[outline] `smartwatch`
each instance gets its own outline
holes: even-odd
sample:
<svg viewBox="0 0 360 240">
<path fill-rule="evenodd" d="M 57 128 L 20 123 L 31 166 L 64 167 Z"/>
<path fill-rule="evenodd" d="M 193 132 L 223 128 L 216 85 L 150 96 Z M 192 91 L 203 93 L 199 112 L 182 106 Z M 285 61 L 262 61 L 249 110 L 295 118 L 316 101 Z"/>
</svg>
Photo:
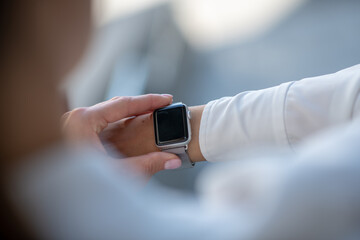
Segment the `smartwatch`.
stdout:
<svg viewBox="0 0 360 240">
<path fill-rule="evenodd" d="M 162 151 L 172 153 L 177 155 L 181 159 L 182 163 L 182 168 L 192 168 L 195 164 L 190 159 L 187 152 L 188 146 L 191 139 L 191 131 L 190 120 L 191 116 L 188 108 L 185 104 L 181 103 L 175 103 L 166 107 L 155 110 L 153 114 L 154 123 L 155 139 L 156 146 Z"/>
</svg>

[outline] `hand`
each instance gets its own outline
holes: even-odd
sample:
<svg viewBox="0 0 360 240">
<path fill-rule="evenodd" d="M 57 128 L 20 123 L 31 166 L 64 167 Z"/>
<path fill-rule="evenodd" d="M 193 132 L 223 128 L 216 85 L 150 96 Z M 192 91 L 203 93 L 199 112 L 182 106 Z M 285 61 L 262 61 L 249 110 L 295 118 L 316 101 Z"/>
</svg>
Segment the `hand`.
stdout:
<svg viewBox="0 0 360 240">
<path fill-rule="evenodd" d="M 116 97 L 109 100 L 87 108 L 78 108 L 63 115 L 63 127 L 66 139 L 71 142 L 74 143 L 87 141 L 94 145 L 101 150 L 105 151 L 103 144 L 100 140 L 99 135 L 110 124 L 121 120 L 125 118 L 130 118 L 137 115 L 147 113 L 153 111 L 154 109 L 162 107 L 172 103 L 172 95 L 167 95 L 150 94 L 136 97 Z M 144 155 L 123 160 L 135 166 L 139 170 L 147 175 L 152 175 L 157 172 L 164 169 L 173 169 L 181 166 L 181 162 L 176 155 L 167 153 L 150 153 L 153 151 L 149 151 Z M 125 136 L 123 143 L 127 143 Z"/>
<path fill-rule="evenodd" d="M 153 113 L 147 113 L 136 117 L 124 119 L 109 125 L 100 135 L 102 141 L 106 148 L 110 150 L 109 152 L 120 152 L 130 157 L 146 154 L 151 152 L 160 151 L 156 146 L 155 141 L 153 121 Z M 191 121 L 192 139 L 189 145 L 188 151 L 190 158 L 193 162 L 205 160 L 200 150 L 199 141 L 199 133 L 201 118 L 204 106 L 197 106 L 195 107 L 190 107 L 191 117 Z"/>
</svg>

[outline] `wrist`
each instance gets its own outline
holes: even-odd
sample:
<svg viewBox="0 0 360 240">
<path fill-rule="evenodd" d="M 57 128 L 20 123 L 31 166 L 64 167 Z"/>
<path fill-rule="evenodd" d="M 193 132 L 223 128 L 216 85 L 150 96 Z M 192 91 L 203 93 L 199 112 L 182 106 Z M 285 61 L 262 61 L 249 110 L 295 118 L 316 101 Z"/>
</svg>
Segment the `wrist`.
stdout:
<svg viewBox="0 0 360 240">
<path fill-rule="evenodd" d="M 202 115 L 205 105 L 203 105 L 199 106 L 189 107 L 190 112 L 191 116 L 190 122 L 191 126 L 191 131 L 192 133 L 191 140 L 188 146 L 188 153 L 191 160 L 191 161 L 195 162 L 204 161 L 206 160 L 202 154 L 201 151 L 199 141 L 199 133 Z"/>
</svg>

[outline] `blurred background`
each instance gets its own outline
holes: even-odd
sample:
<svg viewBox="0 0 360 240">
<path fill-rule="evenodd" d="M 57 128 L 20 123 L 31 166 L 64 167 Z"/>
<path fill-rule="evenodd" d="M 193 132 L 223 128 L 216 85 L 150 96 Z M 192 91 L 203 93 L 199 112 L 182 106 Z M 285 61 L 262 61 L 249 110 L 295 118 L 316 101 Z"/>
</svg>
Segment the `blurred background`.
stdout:
<svg viewBox="0 0 360 240">
<path fill-rule="evenodd" d="M 273 86 L 285 82 L 333 72 L 360 63 L 360 1 L 356 0 L 160 0 L 93 0 L 95 32 L 86 55 L 80 65 L 69 77 L 67 88 L 71 107 L 89 106 L 115 96 L 149 93 L 172 93 L 176 101 L 181 101 L 189 105 L 198 105 L 225 96 L 230 96 L 246 90 L 254 90 Z M 208 163 L 199 163 L 194 169 L 159 173 L 151 180 L 180 190 L 193 191 L 195 177 Z"/>
</svg>

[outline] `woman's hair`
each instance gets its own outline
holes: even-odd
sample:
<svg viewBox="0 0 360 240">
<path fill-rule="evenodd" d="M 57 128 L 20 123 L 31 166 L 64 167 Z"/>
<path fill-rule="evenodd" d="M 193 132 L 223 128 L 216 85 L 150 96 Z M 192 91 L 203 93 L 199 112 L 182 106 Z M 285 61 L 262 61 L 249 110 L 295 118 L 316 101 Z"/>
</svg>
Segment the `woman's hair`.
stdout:
<svg viewBox="0 0 360 240">
<path fill-rule="evenodd" d="M 15 39 L 20 37 L 23 32 L 27 30 L 25 25 L 26 21 L 24 21 L 27 17 L 33 13 L 30 12 L 34 9 L 33 6 L 38 3 L 34 1 L 9 0 L 1 0 L 0 3 L 0 44 L 1 58 L 3 55 L 4 50 L 8 49 L 10 43 L 12 43 Z"/>
<path fill-rule="evenodd" d="M 7 183 L 5 178 L 6 172 L 4 165 L 4 160 L 0 149 L 0 224 L 0 239 L 32 239 L 32 237 L 21 222 L 19 217 L 18 217 L 14 208 L 9 200 L 7 193 Z M 15 38 L 17 32 L 21 32 L 20 25 L 17 23 L 21 22 L 24 11 L 31 1 L 11 0 L 1 0 L 0 3 L 0 64 L 2 66 L 7 57 L 5 53 L 8 46 Z M 3 77 L 2 72 L 0 72 L 0 82 L 6 81 Z M 1 93 L 7 89 L 2 89 Z M 0 116 L 2 120 L 5 116 Z M 1 147 L 5 145 L 1 143 Z M 5 139 L 0 139 L 1 142 Z"/>
<path fill-rule="evenodd" d="M 13 30 L 14 24 L 14 17 L 16 14 L 16 7 L 17 0 L 2 0 L 4 1 L 0 1 L 0 47 L 2 51 L 4 47 L 9 38 L 11 38 L 11 31 Z"/>
</svg>

